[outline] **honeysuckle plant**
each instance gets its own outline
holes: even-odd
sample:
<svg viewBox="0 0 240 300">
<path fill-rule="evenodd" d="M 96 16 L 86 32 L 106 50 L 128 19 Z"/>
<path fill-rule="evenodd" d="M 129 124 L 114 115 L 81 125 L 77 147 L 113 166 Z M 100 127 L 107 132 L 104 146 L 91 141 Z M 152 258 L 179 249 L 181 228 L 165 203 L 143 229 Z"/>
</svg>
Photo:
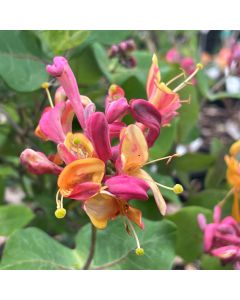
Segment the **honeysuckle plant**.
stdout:
<svg viewBox="0 0 240 300">
<path fill-rule="evenodd" d="M 160 134 L 161 128 L 170 124 L 174 117 L 178 115 L 178 110 L 185 101 L 180 99 L 178 92 L 187 85 L 202 67 L 199 63 L 187 79 L 175 88 L 169 88 L 181 75 L 174 78 L 167 83 L 162 82 L 157 57 L 154 53 L 146 84 L 147 99 L 126 99 L 124 89 L 114 84 L 110 86 L 105 101 L 105 112 L 96 111 L 95 103 L 86 96 L 79 94 L 77 82 L 66 58 L 59 56 L 54 58 L 53 64 L 47 66 L 46 70 L 51 76 L 56 78 L 60 86 L 56 90 L 54 99 L 51 98 L 49 88 L 50 84 L 46 82 L 41 85 L 46 91 L 50 105 L 44 109 L 35 133 L 44 142 L 50 141 L 56 144 L 56 154 L 47 155 L 29 148 L 24 150 L 20 156 L 21 163 L 32 173 L 40 175 L 45 173 L 57 175 L 56 198 L 56 206 L 55 217 L 64 218 L 67 213 L 63 205 L 64 197 L 78 201 L 96 229 L 104 229 L 110 220 L 114 220 L 118 215 L 122 218 L 126 231 L 136 239 L 136 254 L 140 256 L 144 253 L 133 224 L 143 229 L 142 212 L 130 205 L 130 200 L 148 201 L 148 191 L 151 189 L 160 212 L 162 216 L 166 214 L 166 203 L 158 187 L 167 188 L 177 194 L 183 192 L 183 187 L 179 184 L 169 187 L 157 182 L 144 170 L 144 166 L 165 159 L 169 162 L 176 154 L 149 161 L 149 150 L 154 144 Z M 132 124 L 126 124 L 124 118 L 129 113 L 134 120 Z M 74 118 L 78 121 L 79 129 L 75 131 L 72 125 Z"/>
</svg>

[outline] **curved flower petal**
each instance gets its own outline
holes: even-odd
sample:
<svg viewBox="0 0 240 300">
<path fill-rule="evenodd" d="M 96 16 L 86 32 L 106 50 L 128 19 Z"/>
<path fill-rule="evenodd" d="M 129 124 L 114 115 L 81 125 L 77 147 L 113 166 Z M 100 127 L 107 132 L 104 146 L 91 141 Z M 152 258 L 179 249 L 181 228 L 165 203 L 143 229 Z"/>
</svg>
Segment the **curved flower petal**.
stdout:
<svg viewBox="0 0 240 300">
<path fill-rule="evenodd" d="M 99 193 L 95 196 L 89 199 L 85 202 L 83 207 L 90 219 L 94 226 L 98 228 L 99 229 L 104 229 L 107 225 L 108 221 L 115 217 L 119 212 L 119 208 L 118 204 L 116 200 L 113 196 L 111 196 L 104 192 L 100 193 Z"/>
<path fill-rule="evenodd" d="M 141 99 L 136 99 L 138 100 L 132 100 L 130 104 L 132 114 L 136 121 L 141 123 L 145 125 L 148 129 L 147 133 L 146 134 L 146 139 L 149 147 L 153 146 L 153 145 L 155 141 L 158 137 L 160 132 L 161 124 L 161 115 L 159 112 L 152 104 L 145 100 Z"/>
<path fill-rule="evenodd" d="M 68 150 L 70 151 L 78 157 L 78 159 L 83 158 L 92 157 L 94 153 L 94 149 L 92 144 L 90 141 L 84 134 L 80 133 L 75 133 L 69 132 L 67 135 L 64 143 Z"/>
<path fill-rule="evenodd" d="M 156 108 L 160 113 L 162 117 L 162 126 L 169 124 L 174 117 L 178 114 L 177 111 L 181 106 L 179 95 L 167 87 L 164 83 L 160 83 L 157 87 L 154 94 L 153 93 L 150 99 L 149 97 L 149 102 L 155 106 Z"/>
<path fill-rule="evenodd" d="M 131 174 L 133 176 L 135 176 L 144 180 L 146 180 L 150 187 L 153 193 L 155 201 L 162 215 L 165 215 L 167 207 L 164 199 L 158 187 L 150 175 L 145 171 L 141 169 L 136 172 Z"/>
<path fill-rule="evenodd" d="M 64 133 L 62 125 L 61 120 L 65 106 L 65 102 L 60 102 L 53 108 L 49 109 L 42 114 L 39 124 L 40 129 L 43 134 L 50 140 L 56 143 L 59 143 L 64 142 L 65 138 L 65 133 Z"/>
<path fill-rule="evenodd" d="M 217 224 L 213 224 L 215 223 L 211 224 L 208 224 L 205 229 L 204 234 L 204 249 L 205 251 L 209 251 L 210 250 L 212 246 L 215 233 L 217 228 Z"/>
<path fill-rule="evenodd" d="M 64 90 L 67 96 L 67 97 L 70 101 L 74 111 L 81 126 L 84 130 L 85 126 L 84 111 L 83 105 L 81 101 L 80 95 L 75 77 L 69 65 L 67 60 L 63 57 L 59 56 L 60 57 L 55 57 L 53 60 L 53 64 L 46 67 L 47 72 L 51 75 L 57 78 Z"/>
<path fill-rule="evenodd" d="M 237 254 L 239 251 L 238 247 L 237 246 L 229 245 L 221 247 L 211 250 L 211 254 L 214 256 L 216 256 L 224 260 L 225 259 L 230 259 L 237 255 Z"/>
<path fill-rule="evenodd" d="M 62 86 L 59 86 L 56 90 L 54 98 L 54 103 L 56 104 L 63 101 L 67 100 L 67 97 L 65 92 Z"/>
<path fill-rule="evenodd" d="M 62 196 L 76 200 L 80 200 L 83 201 L 88 199 L 99 193 L 99 192 L 101 188 L 101 184 L 94 182 L 92 182 L 88 181 L 90 182 L 85 182 L 76 184 L 69 193 L 62 194 L 64 195 Z"/>
<path fill-rule="evenodd" d="M 125 126 L 126 128 L 126 124 L 123 122 L 116 121 L 110 124 L 109 125 L 109 129 L 110 139 L 114 138 L 119 137 L 121 131 Z"/>
<path fill-rule="evenodd" d="M 109 192 L 113 194 L 118 198 L 120 198 L 126 200 L 134 199 L 147 200 L 148 198 L 147 192 L 149 188 L 149 184 L 144 181 L 144 180 L 134 177 L 126 175 L 120 175 L 118 176 L 112 176 L 111 178 L 107 179 L 105 183 L 108 188 Z"/>
<path fill-rule="evenodd" d="M 69 151 L 67 147 L 62 143 L 60 143 L 59 145 L 58 143 L 57 150 L 58 148 L 58 153 L 61 158 L 64 162 L 66 164 L 68 164 L 72 162 L 73 161 L 78 159 L 77 155 L 75 155 Z"/>
<path fill-rule="evenodd" d="M 159 70 L 157 57 L 155 53 L 152 58 L 152 62 L 151 66 L 149 70 L 146 86 L 146 90 L 148 98 L 149 100 L 154 93 L 155 93 L 156 87 L 155 81 L 158 82 L 160 82 L 161 78 L 160 70 Z"/>
<path fill-rule="evenodd" d="M 105 113 L 108 123 L 112 123 L 115 121 L 120 121 L 123 117 L 127 113 L 129 109 L 129 105 L 126 99 L 127 98 L 120 98 L 120 99 L 113 101 L 107 104 L 106 107 Z"/>
<path fill-rule="evenodd" d="M 148 146 L 145 138 L 140 128 L 136 125 L 132 124 L 122 131 L 121 135 L 120 150 L 121 155 L 120 157 L 121 163 L 121 167 L 124 173 L 127 173 L 132 171 L 137 170 L 140 168 L 147 162 L 148 158 Z M 119 161 L 116 163 L 119 164 Z"/>
<path fill-rule="evenodd" d="M 68 132 L 72 132 L 72 125 L 74 114 L 74 110 L 73 112 L 72 106 L 69 100 L 68 99 L 65 103 L 65 106 L 61 117 L 61 121 L 62 127 L 64 134 L 67 134 Z"/>
<path fill-rule="evenodd" d="M 144 223 L 142 221 L 142 212 L 138 209 L 134 208 L 130 206 L 129 206 L 126 212 L 126 215 L 128 219 L 132 221 L 142 229 L 144 229 Z"/>
<path fill-rule="evenodd" d="M 35 150 L 30 149 L 26 149 L 21 153 L 20 158 L 21 163 L 29 170 L 27 171 L 29 171 L 34 174 L 47 174 L 45 173 L 52 174 L 56 174 L 58 175 L 62 170 L 62 168 L 58 166 L 54 163 L 50 161 L 44 153 L 33 151 Z"/>
<path fill-rule="evenodd" d="M 115 84 L 113 84 L 109 87 L 108 92 L 108 94 L 106 98 L 106 104 L 108 104 L 110 102 L 115 101 L 119 99 L 124 97 L 125 95 L 125 93 L 123 89 L 119 86 Z"/>
<path fill-rule="evenodd" d="M 72 192 L 75 193 L 74 188 L 78 185 L 82 183 L 91 182 L 99 184 L 99 190 L 100 188 L 100 184 L 103 178 L 105 171 L 105 164 L 100 159 L 96 158 L 88 158 L 84 159 L 76 160 L 66 166 L 61 173 L 58 178 L 58 182 L 57 183 L 59 187 L 60 191 L 62 195 L 68 197 Z"/>
<path fill-rule="evenodd" d="M 96 153 L 99 158 L 105 162 L 110 159 L 112 155 L 111 148 L 109 130 L 107 121 L 105 115 L 101 112 L 94 112 L 89 118 L 87 122 L 87 132 L 93 144 Z"/>
</svg>

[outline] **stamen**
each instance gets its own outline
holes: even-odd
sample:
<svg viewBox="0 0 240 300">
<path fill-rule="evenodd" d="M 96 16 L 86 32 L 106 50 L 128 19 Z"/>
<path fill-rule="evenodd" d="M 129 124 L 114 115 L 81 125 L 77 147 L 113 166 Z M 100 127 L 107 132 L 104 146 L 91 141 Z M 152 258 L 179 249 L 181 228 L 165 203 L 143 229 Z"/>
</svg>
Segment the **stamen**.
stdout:
<svg viewBox="0 0 240 300">
<path fill-rule="evenodd" d="M 143 165 L 148 165 L 154 163 L 158 161 L 160 161 L 168 159 L 167 162 L 167 164 L 170 163 L 171 160 L 175 157 L 179 157 L 182 155 L 175 153 L 177 154 L 175 154 L 168 156 L 153 160 L 146 163 Z"/>
<path fill-rule="evenodd" d="M 183 188 L 182 185 L 178 184 L 176 184 L 172 187 L 169 187 L 165 185 L 155 182 L 156 185 L 166 189 L 171 190 L 176 194 L 181 194 L 183 192 Z"/>
<path fill-rule="evenodd" d="M 182 103 L 186 103 L 189 104 L 191 103 L 191 95 L 189 95 L 189 98 L 185 100 L 181 100 L 178 102 Z"/>
<path fill-rule="evenodd" d="M 178 86 L 172 91 L 175 92 L 175 93 L 179 91 L 187 85 L 188 85 L 191 80 L 198 72 L 198 71 L 203 69 L 203 65 L 199 63 L 196 66 L 196 68 L 191 75 L 187 78 Z"/>
<path fill-rule="evenodd" d="M 232 189 L 228 191 L 228 192 L 225 196 L 218 204 L 221 208 L 222 207 L 225 205 L 227 199 L 233 194 L 234 190 L 234 188 L 232 188 Z"/>
<path fill-rule="evenodd" d="M 135 238 L 137 244 L 137 248 L 135 250 L 136 255 L 142 255 L 144 254 L 144 250 L 145 249 L 141 248 L 139 240 L 136 232 L 131 222 L 126 218 L 127 222 L 128 223 Z"/>
<path fill-rule="evenodd" d="M 172 83 L 178 79 L 183 76 L 186 77 L 184 70 L 183 72 L 173 78 L 166 83 L 166 86 L 170 85 Z"/>
<path fill-rule="evenodd" d="M 44 82 L 41 87 L 44 89 L 45 89 L 48 99 L 49 102 L 51 107 L 54 108 L 54 105 L 50 94 L 49 87 L 49 83 L 48 82 Z"/>
<path fill-rule="evenodd" d="M 57 208 L 55 212 L 56 219 L 57 218 L 64 218 L 66 214 L 66 210 L 63 207 L 63 197 L 61 194 L 61 198 L 60 200 L 58 199 L 60 191 L 59 189 L 56 195 L 56 200 Z"/>
</svg>

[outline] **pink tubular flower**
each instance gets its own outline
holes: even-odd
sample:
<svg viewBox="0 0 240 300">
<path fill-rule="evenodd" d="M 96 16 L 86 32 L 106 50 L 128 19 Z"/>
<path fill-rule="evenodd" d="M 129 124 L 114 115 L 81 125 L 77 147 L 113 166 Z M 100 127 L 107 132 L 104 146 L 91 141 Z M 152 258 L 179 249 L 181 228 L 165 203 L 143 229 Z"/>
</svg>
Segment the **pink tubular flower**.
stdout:
<svg viewBox="0 0 240 300">
<path fill-rule="evenodd" d="M 93 145 L 98 157 L 105 162 L 111 158 L 112 154 L 111 150 L 110 137 L 108 125 L 105 115 L 101 112 L 96 112 L 90 116 L 87 122 L 87 132 L 93 144 Z"/>
<path fill-rule="evenodd" d="M 105 101 L 105 113 L 108 123 L 112 123 L 116 121 L 121 121 L 122 118 L 128 113 L 129 109 L 129 105 L 126 98 L 124 96 L 124 92 L 122 88 L 114 84 L 112 85 L 111 85 L 108 91 L 108 94 Z"/>
<path fill-rule="evenodd" d="M 214 209 L 213 219 L 213 223 L 207 224 L 205 216 L 201 214 L 197 216 L 198 218 L 199 225 L 204 235 L 204 248 L 205 252 L 211 255 L 219 258 L 224 264 L 229 263 L 233 264 L 235 269 L 239 269 L 240 263 L 240 227 L 238 223 L 230 216 L 225 217 L 223 220 L 220 220 L 221 216 L 221 209 L 218 205 Z"/>
<path fill-rule="evenodd" d="M 105 181 L 106 186 L 108 186 L 108 188 L 109 192 L 115 195 L 119 198 L 126 200 L 136 199 L 143 200 L 147 200 L 148 198 L 147 192 L 150 187 L 149 186 L 145 181 L 139 178 L 134 177 L 125 175 L 120 175 L 118 176 L 113 176 Z"/>
<path fill-rule="evenodd" d="M 175 48 L 172 48 L 167 52 L 166 57 L 167 62 L 172 63 L 179 63 L 181 56 L 178 50 L 174 47 Z"/>
<path fill-rule="evenodd" d="M 155 106 L 145 100 L 141 99 L 135 99 L 137 100 L 132 100 L 130 105 L 132 114 L 136 121 L 142 124 L 149 129 L 146 132 L 146 139 L 149 148 L 152 147 L 159 135 L 161 126 L 161 120 L 162 120 L 160 112 L 155 108 Z"/>
<path fill-rule="evenodd" d="M 47 72 L 51 75 L 57 78 L 58 80 L 65 92 L 67 97 L 69 100 L 77 117 L 80 124 L 83 129 L 85 128 L 85 124 L 84 111 L 83 105 L 81 100 L 80 95 L 75 77 L 69 65 L 67 60 L 63 57 L 55 57 L 53 61 L 53 65 L 48 65 L 46 68 Z"/>
<path fill-rule="evenodd" d="M 21 163 L 31 172 L 31 173 L 40 175 L 41 174 L 47 174 L 45 173 L 51 174 L 55 174 L 57 175 L 61 173 L 62 169 L 62 168 L 58 166 L 49 160 L 45 154 L 40 152 L 37 152 L 31 149 L 26 149 L 21 153 L 20 158 Z"/>
<path fill-rule="evenodd" d="M 74 114 L 72 107 L 69 101 L 65 102 L 61 101 L 62 102 L 58 102 L 54 108 L 49 108 L 43 112 L 39 124 L 40 129 L 47 139 L 52 141 L 56 143 L 59 143 L 64 142 L 67 133 L 72 131 L 72 122 Z"/>
</svg>

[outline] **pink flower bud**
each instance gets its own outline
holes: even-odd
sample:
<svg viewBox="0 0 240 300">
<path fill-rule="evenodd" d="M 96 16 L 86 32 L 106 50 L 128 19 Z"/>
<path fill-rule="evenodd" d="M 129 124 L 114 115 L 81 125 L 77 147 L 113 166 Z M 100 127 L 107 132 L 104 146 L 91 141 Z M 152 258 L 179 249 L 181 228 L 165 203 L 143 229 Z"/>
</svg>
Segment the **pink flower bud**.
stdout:
<svg viewBox="0 0 240 300">
<path fill-rule="evenodd" d="M 22 164 L 26 167 L 28 171 L 34 174 L 46 174 L 46 173 L 50 174 L 54 174 L 59 175 L 62 170 L 62 168 L 58 166 L 49 160 L 45 154 L 40 152 L 37 152 L 31 149 L 26 149 L 21 153 L 20 158 L 21 164 Z"/>
</svg>

